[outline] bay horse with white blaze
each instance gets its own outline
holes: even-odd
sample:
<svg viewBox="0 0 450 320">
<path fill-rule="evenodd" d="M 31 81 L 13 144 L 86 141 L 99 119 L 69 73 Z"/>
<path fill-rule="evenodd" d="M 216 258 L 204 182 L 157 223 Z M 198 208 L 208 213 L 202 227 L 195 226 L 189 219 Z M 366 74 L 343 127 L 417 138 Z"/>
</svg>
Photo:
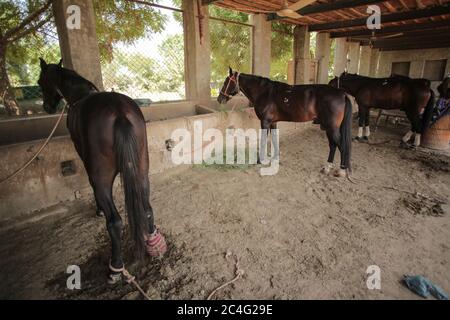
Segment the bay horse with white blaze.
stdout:
<svg viewBox="0 0 450 320">
<path fill-rule="evenodd" d="M 351 172 L 351 135 L 352 107 L 350 101 L 343 90 L 337 89 L 327 85 L 290 85 L 258 76 L 235 72 L 230 68 L 219 95 L 217 99 L 220 104 L 225 103 L 241 91 L 249 100 L 254 109 L 256 114 L 260 121 L 262 130 L 259 157 L 260 161 L 264 160 L 267 134 L 271 129 L 276 129 L 277 121 L 300 122 L 313 121 L 320 124 L 322 130 L 326 131 L 329 144 L 329 153 L 328 160 L 322 171 L 327 174 L 332 170 L 336 148 L 340 149 L 341 157 L 340 168 L 335 172 L 336 176 L 348 176 Z M 272 143 L 276 145 L 277 141 L 272 131 Z M 275 157 L 278 158 L 278 146 L 275 145 Z"/>
<path fill-rule="evenodd" d="M 122 221 L 113 201 L 112 188 L 116 176 L 120 171 L 125 197 L 125 204 L 132 236 L 138 257 L 143 258 L 145 251 L 151 256 L 161 256 L 166 250 L 165 239 L 155 226 L 153 212 L 149 200 L 150 190 L 148 174 L 149 165 L 146 126 L 143 115 L 137 104 L 130 98 L 122 94 L 111 92 L 99 92 L 96 86 L 73 71 L 62 67 L 61 61 L 57 64 L 48 64 L 40 58 L 41 73 L 38 82 L 42 90 L 44 111 L 51 114 L 55 113 L 60 100 L 64 99 L 68 104 L 67 126 L 76 150 L 82 160 L 94 192 L 98 213 L 101 209 L 105 216 L 107 229 L 112 243 L 112 253 L 108 283 L 115 283 L 119 281 L 124 268 L 121 250 Z"/>
<path fill-rule="evenodd" d="M 338 77 L 336 77 L 329 82 L 331 86 L 344 89 L 349 94 L 355 97 L 359 110 L 359 125 L 358 134 L 356 138 L 357 141 L 367 141 L 370 134 L 369 120 L 370 116 L 370 108 L 391 109 L 399 109 L 404 111 L 411 124 L 412 128 L 402 139 L 403 143 L 407 143 L 413 134 L 415 134 L 415 146 L 420 145 L 420 135 L 423 130 L 425 122 L 429 115 L 432 111 L 434 103 L 434 93 L 430 86 L 430 81 L 426 79 L 412 79 L 408 77 L 396 75 L 386 78 L 373 78 L 344 72 Z"/>
</svg>

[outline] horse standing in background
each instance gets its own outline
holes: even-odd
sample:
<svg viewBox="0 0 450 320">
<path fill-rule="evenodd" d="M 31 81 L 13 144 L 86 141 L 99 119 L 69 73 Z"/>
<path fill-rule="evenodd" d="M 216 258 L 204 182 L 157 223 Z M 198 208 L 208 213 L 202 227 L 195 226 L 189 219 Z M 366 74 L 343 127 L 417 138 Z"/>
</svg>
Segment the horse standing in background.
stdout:
<svg viewBox="0 0 450 320">
<path fill-rule="evenodd" d="M 217 100 L 221 104 L 226 102 L 241 91 L 249 100 L 254 109 L 256 114 L 260 121 L 262 130 L 259 157 L 260 161 L 264 161 L 267 138 L 267 133 L 272 129 L 276 129 L 277 121 L 302 122 L 313 121 L 319 124 L 326 133 L 329 144 L 329 153 L 328 160 L 322 171 L 327 174 L 332 170 L 336 148 L 340 149 L 341 157 L 340 169 L 334 173 L 338 176 L 350 175 L 351 171 L 351 132 L 352 110 L 351 103 L 344 91 L 327 85 L 290 85 L 268 79 L 263 77 L 235 72 L 230 68 Z M 279 151 L 275 131 L 271 133 L 275 151 L 275 157 L 277 160 Z"/>
<path fill-rule="evenodd" d="M 399 109 L 405 112 L 411 124 L 412 128 L 401 140 L 406 144 L 414 133 L 415 137 L 414 146 L 420 145 L 420 135 L 424 127 L 424 122 L 432 111 L 434 103 L 434 94 L 430 86 L 430 81 L 425 79 L 412 79 L 408 77 L 396 75 L 388 78 L 372 78 L 344 72 L 338 77 L 336 77 L 329 82 L 331 86 L 344 89 L 349 94 L 355 97 L 359 110 L 359 123 L 358 134 L 356 138 L 359 141 L 367 141 L 370 134 L 369 117 L 370 119 L 370 108 L 391 109 Z"/>
<path fill-rule="evenodd" d="M 120 171 L 125 195 L 125 205 L 138 258 L 143 256 L 146 251 L 150 256 L 161 256 L 166 250 L 166 243 L 164 238 L 154 225 L 153 211 L 149 201 L 150 189 L 148 175 L 149 163 L 145 120 L 137 104 L 130 98 L 122 94 L 111 92 L 101 92 L 90 82 L 71 70 L 63 68 L 60 64 L 48 64 L 40 58 L 41 71 L 38 83 L 43 93 L 43 106 L 46 113 L 54 114 L 61 99 L 65 99 L 69 107 L 67 118 L 67 126 L 76 150 L 82 160 L 94 192 L 97 208 L 104 213 L 112 247 L 112 256 L 110 262 L 110 273 L 108 282 L 112 284 L 120 281 L 124 266 L 121 249 L 122 220 L 113 201 L 112 188 L 116 176 Z"/>
</svg>

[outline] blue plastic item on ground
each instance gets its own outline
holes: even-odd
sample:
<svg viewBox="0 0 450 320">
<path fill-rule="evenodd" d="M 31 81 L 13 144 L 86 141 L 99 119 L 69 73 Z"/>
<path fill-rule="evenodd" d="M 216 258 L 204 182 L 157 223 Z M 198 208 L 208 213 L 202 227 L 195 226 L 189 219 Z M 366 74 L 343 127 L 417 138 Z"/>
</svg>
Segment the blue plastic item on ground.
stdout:
<svg viewBox="0 0 450 320">
<path fill-rule="evenodd" d="M 420 275 L 415 276 L 411 276 L 405 275 L 404 277 L 404 281 L 407 287 L 412 291 L 424 298 L 429 298 L 430 294 L 437 299 L 442 300 L 448 300 L 448 296 L 443 290 L 443 289 L 433 283 L 428 279 Z"/>
</svg>

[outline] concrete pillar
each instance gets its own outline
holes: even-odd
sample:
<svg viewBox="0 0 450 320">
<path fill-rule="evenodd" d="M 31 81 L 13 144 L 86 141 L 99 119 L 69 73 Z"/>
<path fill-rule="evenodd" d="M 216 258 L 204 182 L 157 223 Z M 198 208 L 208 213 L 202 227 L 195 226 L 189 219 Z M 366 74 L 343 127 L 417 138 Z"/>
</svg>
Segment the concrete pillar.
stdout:
<svg viewBox="0 0 450 320">
<path fill-rule="evenodd" d="M 378 68 L 380 52 L 379 49 L 372 49 L 371 52 L 370 61 L 370 65 L 369 76 L 372 77 L 377 77 L 378 72 Z"/>
<path fill-rule="evenodd" d="M 186 100 L 195 100 L 204 103 L 211 101 L 210 74 L 210 52 L 209 29 L 209 18 L 207 6 L 199 6 L 200 1 L 184 0 L 182 3 L 184 22 L 185 79 L 186 95 Z"/>
<path fill-rule="evenodd" d="M 270 73 L 271 57 L 271 22 L 267 20 L 267 16 L 264 14 L 256 14 L 251 16 L 251 23 L 253 24 L 252 41 L 252 73 L 259 76 L 269 77 Z"/>
<path fill-rule="evenodd" d="M 351 73 L 358 73 L 359 60 L 360 50 L 360 44 L 357 42 L 351 42 L 349 43 L 348 60 L 349 60 L 348 65 L 348 72 Z"/>
<path fill-rule="evenodd" d="M 61 0 L 53 2 L 53 12 L 57 29 L 62 57 L 64 66 L 68 68 L 72 69 L 95 84 L 99 89 L 103 89 L 99 50 L 95 24 L 95 15 L 92 1 L 88 0 Z M 81 21 L 79 30 L 78 28 L 71 29 L 67 28 L 67 19 L 69 16 L 67 13 L 67 7 L 74 4 L 80 8 L 80 15 Z"/>
<path fill-rule="evenodd" d="M 336 38 L 335 54 L 334 61 L 334 75 L 336 76 L 340 76 L 346 69 L 347 71 L 347 56 L 348 52 L 349 44 L 346 40 L 346 38 Z"/>
<path fill-rule="evenodd" d="M 371 59 L 372 49 L 368 46 L 361 46 L 361 48 L 359 60 L 359 67 L 358 74 L 361 75 L 365 76 L 369 76 L 371 63 Z"/>
<path fill-rule="evenodd" d="M 309 84 L 310 62 L 310 55 L 309 51 L 310 45 L 310 35 L 308 31 L 307 26 L 299 26 L 299 25 L 294 28 L 294 84 Z"/>
<path fill-rule="evenodd" d="M 328 84 L 328 73 L 330 56 L 331 46 L 331 41 L 329 33 L 322 32 L 317 34 L 316 39 L 316 57 L 315 57 L 318 61 L 318 75 L 317 84 Z"/>
</svg>

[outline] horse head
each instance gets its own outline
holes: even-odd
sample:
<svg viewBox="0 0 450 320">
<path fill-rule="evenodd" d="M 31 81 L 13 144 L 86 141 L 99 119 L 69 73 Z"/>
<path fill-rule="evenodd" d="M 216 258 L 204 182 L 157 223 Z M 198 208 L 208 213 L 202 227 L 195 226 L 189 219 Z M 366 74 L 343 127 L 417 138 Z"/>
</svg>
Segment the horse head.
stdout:
<svg viewBox="0 0 450 320">
<path fill-rule="evenodd" d="M 57 88 L 58 72 L 62 67 L 62 58 L 58 64 L 49 64 L 42 58 L 40 58 L 40 66 L 41 70 L 39 78 L 38 83 L 42 91 L 43 97 L 43 108 L 47 113 L 52 114 L 56 112 L 58 105 L 62 98 L 61 94 Z"/>
</svg>

